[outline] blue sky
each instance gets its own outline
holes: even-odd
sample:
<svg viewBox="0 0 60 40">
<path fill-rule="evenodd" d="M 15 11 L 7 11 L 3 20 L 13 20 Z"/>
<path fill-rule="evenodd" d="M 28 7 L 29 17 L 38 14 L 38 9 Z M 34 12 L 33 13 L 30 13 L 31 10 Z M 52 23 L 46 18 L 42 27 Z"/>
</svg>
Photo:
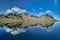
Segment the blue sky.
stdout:
<svg viewBox="0 0 60 40">
<path fill-rule="evenodd" d="M 13 10 L 13 9 L 16 9 L 15 7 L 17 7 L 18 11 L 20 7 L 20 9 L 24 9 L 24 12 L 26 10 L 29 14 L 33 14 L 33 15 L 40 15 L 44 13 L 47 13 L 55 17 L 55 19 L 60 20 L 60 0 L 0 0 L 0 13 L 2 13 L 5 14 L 6 10 L 12 9 Z M 48 29 L 52 29 L 53 31 L 52 33 L 48 33 L 48 34 L 47 33 L 48 37 L 51 37 L 52 36 L 53 37 L 59 38 L 60 37 L 60 34 L 59 33 L 60 33 L 59 29 L 60 30 L 60 25 L 59 24 L 57 24 L 51 28 L 48 28 Z M 3 28 L 2 29 L 0 28 L 0 37 L 1 37 L 1 34 L 3 35 L 4 34 L 5 35 L 4 31 L 2 29 L 6 30 L 6 32 L 12 32 L 12 35 L 14 31 L 11 30 L 11 29 L 5 27 Z M 19 33 L 20 29 L 16 30 L 16 31 L 19 31 L 14 33 Z M 41 32 L 41 31 L 38 32 L 43 33 L 45 35 L 45 32 L 43 31 Z M 10 10 L 10 12 L 13 12 Z M 39 35 L 39 38 L 40 38 L 40 35 Z M 50 34 L 51 36 L 49 36 Z M 23 31 L 24 32 L 24 30 Z M 15 10 L 16 11 L 16 10 Z M 21 10 L 20 10 L 21 11 Z M 23 12 L 23 11 L 22 11 Z M 50 30 L 51 31 L 51 30 Z M 37 33 L 37 32 L 36 32 Z M 49 35 L 48 35 L 49 34 Z M 51 34 L 52 34 L 52 35 Z M 58 37 L 59 36 L 59 37 Z M 1 38 L 0 39 L 1 39 Z"/>
<path fill-rule="evenodd" d="M 53 15 L 57 17 L 60 17 L 60 11 L 59 10 L 60 6 L 59 2 L 60 0 L 0 0 L 0 13 L 4 13 L 6 10 L 11 8 L 15 6 L 20 8 L 23 9 L 27 10 L 30 14 L 40 15 L 38 14 L 43 13 L 47 11 L 48 10 L 54 13 L 50 13 Z"/>
</svg>

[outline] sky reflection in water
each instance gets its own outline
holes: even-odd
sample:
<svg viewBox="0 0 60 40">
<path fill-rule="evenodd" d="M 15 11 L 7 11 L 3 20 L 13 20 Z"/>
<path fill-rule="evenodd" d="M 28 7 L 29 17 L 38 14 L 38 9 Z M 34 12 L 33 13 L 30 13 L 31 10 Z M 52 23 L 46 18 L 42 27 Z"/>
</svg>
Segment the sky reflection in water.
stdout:
<svg viewBox="0 0 60 40">
<path fill-rule="evenodd" d="M 41 26 L 35 26 L 27 28 L 21 29 L 25 31 L 19 33 L 18 34 L 14 35 L 9 32 L 5 32 L 7 31 L 2 28 L 0 28 L 0 33 L 1 31 L 0 35 L 0 39 L 4 40 L 13 40 L 11 39 L 18 40 L 35 40 L 33 39 L 40 40 L 54 40 L 52 39 L 57 40 L 59 40 L 60 38 L 58 37 L 60 37 L 59 33 L 60 35 L 59 29 L 60 31 L 60 24 L 59 26 L 60 23 L 58 22 L 57 21 L 54 25 L 48 28 L 44 28 Z M 20 32 L 18 31 L 20 30 L 22 30 L 17 28 L 18 30 L 16 31 Z M 16 30 L 16 28 L 14 29 L 13 27 L 13 30 Z M 36 38 L 35 39 L 35 37 L 36 37 Z M 2 38 L 3 38 L 4 39 L 2 39 Z"/>
</svg>

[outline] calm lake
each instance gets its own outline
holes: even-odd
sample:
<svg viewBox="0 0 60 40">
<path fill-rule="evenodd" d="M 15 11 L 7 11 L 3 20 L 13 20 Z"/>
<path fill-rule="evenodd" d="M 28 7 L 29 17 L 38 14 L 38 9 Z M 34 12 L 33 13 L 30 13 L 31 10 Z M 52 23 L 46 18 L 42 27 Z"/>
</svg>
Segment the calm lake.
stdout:
<svg viewBox="0 0 60 40">
<path fill-rule="evenodd" d="M 18 30 L 16 30 L 16 28 L 12 28 L 13 30 L 15 30 L 15 34 L 13 33 L 14 31 L 11 32 L 10 31 L 6 31 L 6 28 L 9 29 L 6 27 L 5 26 L 3 28 L 0 28 L 0 40 L 60 40 L 60 22 L 56 22 L 54 25 L 48 28 L 44 28 L 44 27 L 38 25 L 38 26 L 30 26 L 28 28 L 24 28 L 22 29 L 21 28 L 19 29 L 19 28 L 17 28 Z M 21 32 L 22 30 L 26 30 L 24 32 Z M 19 30 L 21 30 L 20 32 Z M 16 32 L 16 31 L 18 31 L 18 32 Z M 17 35 L 16 33 L 18 33 Z M 18 33 L 19 32 L 19 33 Z"/>
</svg>

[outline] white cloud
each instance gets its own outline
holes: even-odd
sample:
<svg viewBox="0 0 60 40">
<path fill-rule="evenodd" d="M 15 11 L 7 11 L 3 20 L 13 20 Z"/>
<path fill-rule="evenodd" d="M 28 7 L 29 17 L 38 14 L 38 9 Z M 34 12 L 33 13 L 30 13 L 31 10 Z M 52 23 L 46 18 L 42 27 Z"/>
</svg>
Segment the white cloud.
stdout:
<svg viewBox="0 0 60 40">
<path fill-rule="evenodd" d="M 21 13 L 28 12 L 26 10 L 18 8 L 19 7 L 14 7 L 12 8 L 7 10 L 5 13 Z"/>
<path fill-rule="evenodd" d="M 45 30 L 48 32 L 52 32 L 54 30 Z"/>
<path fill-rule="evenodd" d="M 50 10 L 46 10 L 45 14 L 46 13 L 52 13 L 52 11 Z"/>
<path fill-rule="evenodd" d="M 36 16 L 39 16 L 45 14 L 49 14 L 54 13 L 50 10 L 46 10 L 45 12 L 41 12 Z"/>
<path fill-rule="evenodd" d="M 2 28 L 7 32 L 11 32 L 13 30 L 5 26 Z"/>
<path fill-rule="evenodd" d="M 27 31 L 22 28 L 15 28 L 15 31 L 14 28 L 11 29 L 5 26 L 2 28 L 0 29 L 2 29 L 6 31 L 6 32 L 11 34 L 14 35 L 18 35 L 20 33 L 25 32 Z"/>
<path fill-rule="evenodd" d="M 42 13 L 37 14 L 37 16 L 43 15 L 45 13 L 40 12 Z"/>
<path fill-rule="evenodd" d="M 17 28 L 16 30 L 9 32 L 13 35 L 16 35 L 20 33 L 27 31 L 21 28 Z"/>
<path fill-rule="evenodd" d="M 18 8 L 19 7 L 14 7 L 10 9 L 15 12 L 20 13 L 26 12 L 26 10 Z"/>
<path fill-rule="evenodd" d="M 13 11 L 9 9 L 4 13 L 13 13 Z"/>
</svg>

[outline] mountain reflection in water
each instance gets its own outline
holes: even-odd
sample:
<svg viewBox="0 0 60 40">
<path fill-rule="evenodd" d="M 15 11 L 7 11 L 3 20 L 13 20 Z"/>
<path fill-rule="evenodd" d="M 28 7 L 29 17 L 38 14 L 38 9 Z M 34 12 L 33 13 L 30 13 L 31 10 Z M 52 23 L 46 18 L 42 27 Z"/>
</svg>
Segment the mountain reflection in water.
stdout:
<svg viewBox="0 0 60 40">
<path fill-rule="evenodd" d="M 42 27 L 46 27 L 47 28 L 51 26 L 56 22 L 59 20 L 55 20 L 51 15 L 45 14 L 42 15 L 38 17 L 38 16 L 31 15 L 25 14 L 13 14 L 11 13 L 7 15 L 0 15 L 0 26 L 3 27 L 1 26 L 6 26 L 10 28 L 15 27 L 20 28 L 24 27 L 22 28 L 28 28 L 26 27 L 32 26 L 41 25 Z"/>
<path fill-rule="evenodd" d="M 44 40 L 46 39 L 49 40 L 52 39 L 53 36 L 55 37 L 54 35 L 55 35 L 56 32 L 54 31 L 54 32 L 51 32 L 52 30 L 48 30 L 46 31 L 46 30 L 43 29 L 43 30 L 40 28 L 37 27 L 37 25 L 40 25 L 39 27 L 44 27 L 49 29 L 48 27 L 52 27 L 54 29 L 52 25 L 54 25 L 55 22 L 57 22 L 58 20 L 55 20 L 51 15 L 48 15 L 48 14 L 43 14 L 43 15 L 39 16 L 40 17 L 32 16 L 32 15 L 26 15 L 24 14 L 24 15 L 19 14 L 19 15 L 14 14 L 14 15 L 10 14 L 8 16 L 2 16 L 0 15 L 0 27 L 2 27 L 3 30 L 5 30 L 7 33 L 3 33 L 4 35 L 0 35 L 0 40 L 3 37 L 3 39 L 2 40 Z M 48 32 L 51 32 L 53 36 L 51 37 Z M 59 24 L 58 24 L 58 27 L 59 27 Z M 5 27 L 6 25 L 7 27 Z M 29 29 L 28 27 L 30 27 Z M 25 28 L 27 29 L 25 30 Z M 55 25 L 57 27 L 56 25 Z M 33 27 L 31 28 L 31 27 Z M 49 31 L 47 32 L 47 31 Z M 17 35 L 17 34 L 19 34 Z M 14 35 L 16 35 L 14 36 Z M 35 37 L 37 37 L 35 38 Z M 1 30 L 1 29 L 0 29 Z M 3 31 L 2 31 L 3 32 Z M 1 33 L 0 33 L 1 34 Z M 11 34 L 12 34 L 12 35 Z M 27 38 L 28 37 L 28 38 Z"/>
</svg>

